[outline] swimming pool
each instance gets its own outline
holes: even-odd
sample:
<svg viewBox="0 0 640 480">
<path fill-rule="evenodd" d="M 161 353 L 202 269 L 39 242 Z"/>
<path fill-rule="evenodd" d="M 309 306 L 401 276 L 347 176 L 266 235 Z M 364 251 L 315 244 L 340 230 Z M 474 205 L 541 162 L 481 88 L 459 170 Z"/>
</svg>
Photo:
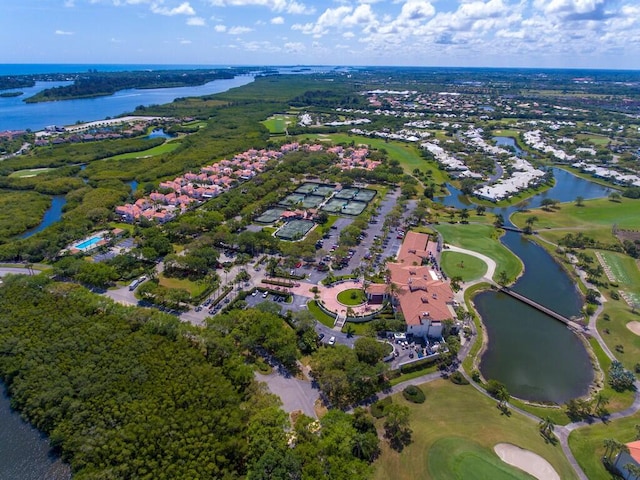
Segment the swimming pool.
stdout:
<svg viewBox="0 0 640 480">
<path fill-rule="evenodd" d="M 89 249 L 93 247 L 101 241 L 102 241 L 103 237 L 101 236 L 96 236 L 75 245 L 75 249 L 76 248 L 80 250 L 85 250 Z"/>
</svg>

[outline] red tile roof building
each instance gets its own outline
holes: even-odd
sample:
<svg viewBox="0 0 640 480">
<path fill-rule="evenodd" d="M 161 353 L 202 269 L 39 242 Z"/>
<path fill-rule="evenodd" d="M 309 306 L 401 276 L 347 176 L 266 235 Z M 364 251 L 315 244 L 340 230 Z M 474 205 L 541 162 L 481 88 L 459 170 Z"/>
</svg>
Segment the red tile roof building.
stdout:
<svg viewBox="0 0 640 480">
<path fill-rule="evenodd" d="M 455 311 L 453 307 L 454 297 L 450 284 L 442 279 L 438 272 L 434 271 L 429 264 L 425 264 L 434 250 L 435 242 L 429 242 L 429 235 L 413 232 L 408 232 L 405 237 L 396 261 L 387 264 L 390 275 L 390 282 L 396 285 L 397 291 L 396 296 L 398 308 L 404 316 L 407 326 L 407 333 L 411 333 L 417 336 L 439 338 L 442 332 L 442 321 L 456 318 Z"/>
</svg>

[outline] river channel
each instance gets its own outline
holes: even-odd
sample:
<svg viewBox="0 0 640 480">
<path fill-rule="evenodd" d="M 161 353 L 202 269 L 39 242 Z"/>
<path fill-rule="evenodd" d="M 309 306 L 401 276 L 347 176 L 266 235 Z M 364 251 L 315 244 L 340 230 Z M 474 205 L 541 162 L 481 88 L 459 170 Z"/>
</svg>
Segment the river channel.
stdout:
<svg viewBox="0 0 640 480">
<path fill-rule="evenodd" d="M 564 403 L 569 399 L 586 394 L 594 376 L 588 354 L 579 338 L 558 321 L 519 301 L 502 293 L 487 291 L 476 295 L 474 302 L 487 331 L 489 342 L 480 362 L 480 370 L 485 378 L 498 380 L 506 385 L 509 392 L 516 397 L 534 401 Z M 512 287 L 518 292 L 568 317 L 581 314 L 582 300 L 575 284 L 568 275 L 545 250 L 518 233 L 508 231 L 501 239 L 502 243 L 521 259 L 524 265 L 524 273 Z M 606 197 L 611 190 L 573 175 L 566 171 L 554 168 L 555 183 L 554 187 L 530 199 L 529 208 L 538 207 L 544 198 L 552 198 L 564 202 L 573 201 L 579 196 L 585 199 Z M 460 208 L 471 208 L 475 206 L 459 191 L 449 185 L 450 196 L 440 199 L 443 204 Z M 506 208 L 494 208 L 487 211 L 502 214 L 507 224 L 511 224 L 508 217 L 519 208 L 513 206 Z"/>
</svg>

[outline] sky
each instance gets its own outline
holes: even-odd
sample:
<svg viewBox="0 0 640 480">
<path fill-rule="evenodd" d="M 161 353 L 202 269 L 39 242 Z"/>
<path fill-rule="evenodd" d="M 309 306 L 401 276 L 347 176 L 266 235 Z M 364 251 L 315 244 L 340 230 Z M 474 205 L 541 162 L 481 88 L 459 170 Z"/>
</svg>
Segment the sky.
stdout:
<svg viewBox="0 0 640 480">
<path fill-rule="evenodd" d="M 72 63 L 244 65 L 363 65 L 640 69 L 640 0 L 222 0 L 3 0 L 0 9 L 0 63 Z"/>
</svg>

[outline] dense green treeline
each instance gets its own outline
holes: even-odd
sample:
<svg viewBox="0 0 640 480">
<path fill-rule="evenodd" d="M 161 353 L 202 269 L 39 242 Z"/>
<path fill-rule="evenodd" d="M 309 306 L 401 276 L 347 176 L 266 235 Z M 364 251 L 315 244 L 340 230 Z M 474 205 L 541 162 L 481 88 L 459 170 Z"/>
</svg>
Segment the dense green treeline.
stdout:
<svg viewBox="0 0 640 480">
<path fill-rule="evenodd" d="M 12 237 L 38 225 L 45 211 L 49 208 L 51 201 L 49 197 L 35 192 L 17 192 L 0 190 L 0 244 L 7 241 Z"/>
<path fill-rule="evenodd" d="M 85 143 L 69 143 L 39 147 L 24 155 L 10 159 L 5 160 L 0 163 L 0 175 L 6 175 L 19 170 L 37 168 L 51 168 L 90 162 L 121 154 L 146 150 L 162 144 L 165 141 L 161 138 L 148 139 L 144 138 L 127 138 Z"/>
<path fill-rule="evenodd" d="M 370 464 L 379 452 L 377 433 L 370 417 L 360 410 L 354 417 L 339 411 L 328 413 L 319 424 L 302 415 L 294 424 L 294 437 L 285 433 L 289 423 L 276 398 L 255 383 L 250 365 L 245 362 L 244 352 L 265 350 L 292 367 L 297 357 L 296 334 L 278 316 L 256 310 L 234 311 L 215 319 L 206 330 L 181 324 L 177 318 L 151 310 L 121 306 L 72 284 L 56 283 L 44 277 L 8 276 L 0 290 L 0 374 L 9 391 L 14 406 L 33 424 L 49 436 L 53 445 L 70 464 L 77 480 L 134 478 L 149 479 L 204 478 L 271 478 L 314 479 L 324 476 L 333 479 L 365 479 L 371 472 Z"/>
</svg>

